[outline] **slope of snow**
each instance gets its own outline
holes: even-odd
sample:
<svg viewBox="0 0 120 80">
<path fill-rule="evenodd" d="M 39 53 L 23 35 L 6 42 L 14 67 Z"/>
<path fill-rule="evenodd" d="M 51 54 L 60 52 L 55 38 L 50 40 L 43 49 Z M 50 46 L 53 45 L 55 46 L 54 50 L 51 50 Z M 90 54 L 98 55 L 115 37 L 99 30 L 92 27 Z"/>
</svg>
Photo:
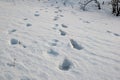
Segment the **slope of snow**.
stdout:
<svg viewBox="0 0 120 80">
<path fill-rule="evenodd" d="M 104 9 L 100 11 L 85 11 L 85 12 L 77 10 L 72 9 L 69 7 L 59 7 L 54 6 L 50 7 L 43 1 L 42 3 L 38 3 L 38 1 L 30 0 L 19 0 L 14 3 L 9 0 L 1 0 L 0 3 L 0 80 L 120 80 L 120 37 L 120 18 L 116 17 L 109 13 L 109 9 Z"/>
</svg>

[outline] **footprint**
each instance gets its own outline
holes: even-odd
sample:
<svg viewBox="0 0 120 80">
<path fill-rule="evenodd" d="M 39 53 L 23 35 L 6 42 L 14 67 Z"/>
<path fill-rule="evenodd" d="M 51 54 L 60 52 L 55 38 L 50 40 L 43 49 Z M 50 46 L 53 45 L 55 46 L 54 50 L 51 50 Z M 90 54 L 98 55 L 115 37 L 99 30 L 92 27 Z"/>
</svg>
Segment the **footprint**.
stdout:
<svg viewBox="0 0 120 80">
<path fill-rule="evenodd" d="M 112 33 L 116 36 L 120 36 L 120 34 L 114 33 Z"/>
<path fill-rule="evenodd" d="M 59 19 L 58 15 L 57 17 L 56 15 L 53 20 L 56 21 Z"/>
<path fill-rule="evenodd" d="M 27 23 L 26 26 L 29 27 L 33 25 L 31 23 Z"/>
<path fill-rule="evenodd" d="M 35 13 L 34 16 L 40 16 L 40 14 L 39 13 Z"/>
<path fill-rule="evenodd" d="M 66 35 L 66 32 L 61 30 L 59 30 L 61 35 L 64 36 Z"/>
<path fill-rule="evenodd" d="M 28 47 L 26 45 L 22 45 L 24 49 L 25 48 Z"/>
<path fill-rule="evenodd" d="M 6 64 L 10 67 L 15 67 L 15 64 L 13 63 L 8 63 Z"/>
<path fill-rule="evenodd" d="M 71 39 L 70 40 L 70 41 L 73 47 L 74 48 L 78 50 L 82 50 L 84 48 L 82 46 L 78 44 L 75 40 Z"/>
<path fill-rule="evenodd" d="M 9 31 L 9 35 L 10 34 L 17 31 L 16 29 L 11 29 L 13 30 Z"/>
<path fill-rule="evenodd" d="M 64 24 L 62 24 L 60 25 L 64 28 L 68 28 L 68 26 Z"/>
<path fill-rule="evenodd" d="M 25 20 L 29 20 L 26 18 L 22 19 Z"/>
<path fill-rule="evenodd" d="M 48 54 L 55 56 L 58 56 L 59 54 L 59 53 L 52 49 L 51 48 L 48 52 Z"/>
<path fill-rule="evenodd" d="M 109 33 L 113 33 L 111 31 L 107 31 Z"/>
<path fill-rule="evenodd" d="M 35 16 L 40 16 L 39 11 L 35 11 L 34 17 Z"/>
<path fill-rule="evenodd" d="M 57 30 L 59 25 L 58 24 L 54 24 L 56 25 L 52 28 L 55 30 Z"/>
<path fill-rule="evenodd" d="M 59 40 L 55 39 L 52 40 L 55 42 L 59 42 Z"/>
<path fill-rule="evenodd" d="M 66 58 L 65 58 L 62 64 L 59 65 L 59 69 L 61 70 L 68 71 L 73 65 L 71 61 Z"/>
<path fill-rule="evenodd" d="M 62 15 L 60 15 L 60 17 L 65 17 Z"/>
<path fill-rule="evenodd" d="M 82 18 L 79 18 L 79 20 L 82 20 Z"/>
<path fill-rule="evenodd" d="M 58 7 L 54 7 L 57 9 L 61 8 L 57 6 Z"/>
<path fill-rule="evenodd" d="M 61 12 L 63 11 L 59 9 L 58 11 Z"/>
<path fill-rule="evenodd" d="M 55 27 L 58 27 L 59 25 L 60 24 L 55 24 Z"/>
<path fill-rule="evenodd" d="M 56 46 L 58 44 L 54 42 L 50 44 L 53 46 Z"/>
<path fill-rule="evenodd" d="M 57 41 L 57 39 L 53 39 L 51 43 L 49 44 L 52 46 L 57 46 L 58 39 Z"/>
<path fill-rule="evenodd" d="M 58 11 L 53 12 L 56 13 L 58 13 Z"/>
<path fill-rule="evenodd" d="M 10 41 L 11 45 L 15 45 L 19 43 L 20 42 L 16 39 L 11 39 Z"/>
<path fill-rule="evenodd" d="M 91 23 L 88 21 L 82 21 L 85 23 Z"/>
</svg>

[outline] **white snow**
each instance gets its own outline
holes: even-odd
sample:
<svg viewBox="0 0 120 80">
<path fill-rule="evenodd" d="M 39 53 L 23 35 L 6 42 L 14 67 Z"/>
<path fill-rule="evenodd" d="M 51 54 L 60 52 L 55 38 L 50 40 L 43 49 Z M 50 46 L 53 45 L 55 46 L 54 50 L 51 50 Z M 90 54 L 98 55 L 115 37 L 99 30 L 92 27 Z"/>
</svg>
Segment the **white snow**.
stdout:
<svg viewBox="0 0 120 80">
<path fill-rule="evenodd" d="M 59 8 L 55 3 L 51 2 L 47 2 L 47 0 L 44 0 L 40 2 L 36 0 L 15 0 L 15 2 L 11 2 L 14 0 L 0 0 L 0 80 L 120 80 L 120 17 L 116 17 L 111 14 L 110 8 L 106 6 L 108 4 L 103 5 L 101 10 L 97 10 L 97 8 L 92 9 L 91 7 L 88 7 L 86 11 L 79 10 L 77 6 L 72 9 L 69 5 L 65 7 L 59 3 Z M 74 3 L 75 5 L 74 0 L 70 1 Z M 55 4 L 52 7 L 51 4 Z"/>
</svg>

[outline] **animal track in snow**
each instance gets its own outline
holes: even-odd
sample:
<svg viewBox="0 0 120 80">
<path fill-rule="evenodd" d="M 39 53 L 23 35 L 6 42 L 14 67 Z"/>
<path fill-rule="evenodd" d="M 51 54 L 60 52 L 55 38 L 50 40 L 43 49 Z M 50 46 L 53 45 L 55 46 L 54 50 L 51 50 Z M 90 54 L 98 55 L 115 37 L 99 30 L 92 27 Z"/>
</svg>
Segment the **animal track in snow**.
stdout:
<svg viewBox="0 0 120 80">
<path fill-rule="evenodd" d="M 60 31 L 61 36 L 65 36 L 66 34 L 66 32 L 60 29 L 59 31 Z"/>
<path fill-rule="evenodd" d="M 55 27 L 58 27 L 59 25 L 60 24 L 55 24 Z"/>
<path fill-rule="evenodd" d="M 58 13 L 58 11 L 53 12 L 56 13 Z"/>
<path fill-rule="evenodd" d="M 29 27 L 33 25 L 31 23 L 27 23 L 26 26 Z"/>
<path fill-rule="evenodd" d="M 59 25 L 58 24 L 54 24 L 56 25 L 52 28 L 55 30 L 57 30 L 57 29 Z"/>
<path fill-rule="evenodd" d="M 66 58 L 65 58 L 62 64 L 59 65 L 59 69 L 61 70 L 68 71 L 73 65 L 71 61 Z"/>
<path fill-rule="evenodd" d="M 58 56 L 59 54 L 59 53 L 52 49 L 51 48 L 48 52 L 48 54 L 55 56 Z"/>
<path fill-rule="evenodd" d="M 15 45 L 19 43 L 20 42 L 16 39 L 13 39 L 13 37 L 10 41 L 11 45 Z"/>
<path fill-rule="evenodd" d="M 91 23 L 88 21 L 82 21 L 85 23 Z"/>
<path fill-rule="evenodd" d="M 116 36 L 120 36 L 120 34 L 114 33 L 112 33 Z"/>
<path fill-rule="evenodd" d="M 8 66 L 11 67 L 15 67 L 15 64 L 11 63 L 7 63 Z"/>
<path fill-rule="evenodd" d="M 68 26 L 64 24 L 62 24 L 60 25 L 64 28 L 68 28 Z"/>
<path fill-rule="evenodd" d="M 65 17 L 62 15 L 60 15 L 60 17 Z"/>
<path fill-rule="evenodd" d="M 75 40 L 71 39 L 70 40 L 70 41 L 73 47 L 74 48 L 78 50 L 82 50 L 84 48 L 82 46 L 78 44 Z"/>
<path fill-rule="evenodd" d="M 39 16 L 40 14 L 39 13 L 35 13 L 34 16 Z"/>
<path fill-rule="evenodd" d="M 107 31 L 109 33 L 113 33 L 111 31 Z"/>
<path fill-rule="evenodd" d="M 19 40 L 12 38 L 10 41 L 11 45 L 15 45 L 19 44 L 20 45 L 24 48 L 26 48 L 26 45 L 22 44 Z"/>
<path fill-rule="evenodd" d="M 53 20 L 56 21 L 59 19 L 58 15 L 57 17 L 56 15 Z"/>
<path fill-rule="evenodd" d="M 36 11 L 34 15 L 34 16 L 38 17 L 36 16 L 40 16 L 39 11 Z"/>
<path fill-rule="evenodd" d="M 54 39 L 53 40 L 54 42 L 58 42 L 60 40 Z"/>
<path fill-rule="evenodd" d="M 53 39 L 53 41 L 51 43 L 52 46 L 56 46 L 58 41 L 57 39 Z"/>
<path fill-rule="evenodd" d="M 11 29 L 13 30 L 9 31 L 9 35 L 10 34 L 17 31 L 16 29 Z"/>
<path fill-rule="evenodd" d="M 63 11 L 59 9 L 58 11 L 61 12 Z"/>
<path fill-rule="evenodd" d="M 25 20 L 29 20 L 26 18 L 22 19 Z"/>
</svg>

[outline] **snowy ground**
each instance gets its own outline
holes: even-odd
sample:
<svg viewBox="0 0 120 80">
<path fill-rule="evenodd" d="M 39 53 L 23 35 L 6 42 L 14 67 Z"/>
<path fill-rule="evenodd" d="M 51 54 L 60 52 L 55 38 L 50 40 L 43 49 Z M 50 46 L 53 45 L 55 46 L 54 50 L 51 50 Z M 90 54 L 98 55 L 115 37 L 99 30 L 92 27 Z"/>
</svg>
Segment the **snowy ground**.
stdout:
<svg viewBox="0 0 120 80">
<path fill-rule="evenodd" d="M 19 0 L 15 4 L 6 0 L 1 0 L 0 3 L 0 80 L 120 80 L 120 18 L 116 17 L 109 13 L 109 8 L 108 11 L 105 9 L 98 11 L 85 11 L 85 12 L 74 9 L 71 9 L 71 7 L 60 7 L 60 8 L 52 6 L 52 7 L 48 6 L 44 3 L 32 2 L 19 2 Z"/>
</svg>

